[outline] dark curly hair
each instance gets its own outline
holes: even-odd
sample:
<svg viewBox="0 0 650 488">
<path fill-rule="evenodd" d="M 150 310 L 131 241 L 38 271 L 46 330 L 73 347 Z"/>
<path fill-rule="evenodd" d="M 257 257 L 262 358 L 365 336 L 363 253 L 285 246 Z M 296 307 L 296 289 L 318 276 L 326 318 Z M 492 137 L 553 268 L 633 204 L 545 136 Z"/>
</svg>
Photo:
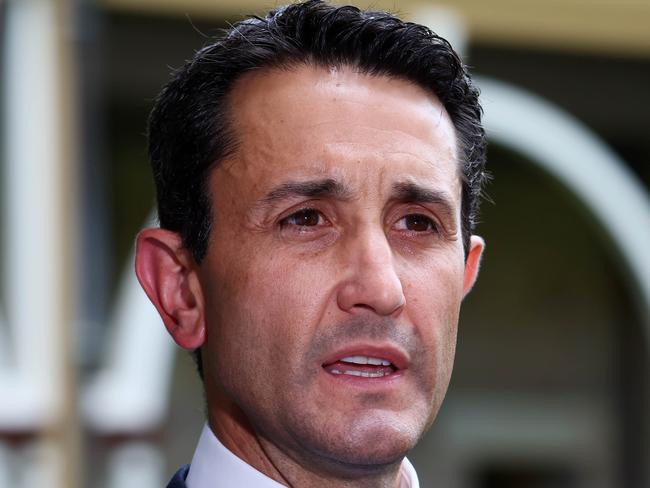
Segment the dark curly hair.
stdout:
<svg viewBox="0 0 650 488">
<path fill-rule="evenodd" d="M 156 188 L 158 214 L 161 227 L 180 233 L 185 246 L 199 264 L 205 256 L 211 229 L 211 204 L 206 185 L 212 169 L 235 151 L 238 143 L 231 128 L 228 96 L 235 82 L 245 73 L 264 68 L 289 68 L 301 63 L 329 67 L 351 66 L 365 74 L 400 78 L 415 83 L 437 96 L 446 109 L 456 129 L 462 184 L 462 235 L 465 254 L 469 249 L 469 239 L 475 225 L 485 173 L 486 138 L 481 122 L 482 112 L 475 87 L 466 68 L 448 42 L 424 26 L 403 21 L 388 13 L 362 10 L 351 6 L 334 6 L 319 0 L 309 0 L 269 11 L 265 18 L 254 16 L 235 24 L 219 39 L 198 51 L 193 58 L 177 71 L 159 95 L 149 121 L 149 152 Z"/>
</svg>

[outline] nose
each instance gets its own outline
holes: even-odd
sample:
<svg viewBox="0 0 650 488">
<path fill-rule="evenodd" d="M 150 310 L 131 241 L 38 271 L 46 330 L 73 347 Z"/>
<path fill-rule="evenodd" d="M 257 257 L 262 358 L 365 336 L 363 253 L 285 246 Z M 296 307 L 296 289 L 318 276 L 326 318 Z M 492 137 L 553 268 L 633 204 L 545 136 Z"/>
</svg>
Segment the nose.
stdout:
<svg viewBox="0 0 650 488">
<path fill-rule="evenodd" d="M 368 232 L 361 233 L 350 240 L 345 247 L 343 265 L 346 269 L 345 276 L 339 286 L 337 294 L 337 302 L 340 309 L 350 313 L 359 310 L 369 309 L 379 315 L 388 316 L 398 313 L 405 305 L 405 298 L 401 281 L 396 270 L 392 250 L 386 237 L 382 231 Z"/>
</svg>

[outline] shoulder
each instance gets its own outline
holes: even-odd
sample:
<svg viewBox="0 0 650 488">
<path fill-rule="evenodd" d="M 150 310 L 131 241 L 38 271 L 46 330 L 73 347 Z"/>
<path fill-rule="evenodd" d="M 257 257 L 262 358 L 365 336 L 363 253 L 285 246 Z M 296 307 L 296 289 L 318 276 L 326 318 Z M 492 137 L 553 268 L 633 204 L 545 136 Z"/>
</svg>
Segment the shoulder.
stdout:
<svg viewBox="0 0 650 488">
<path fill-rule="evenodd" d="M 187 476 L 189 469 L 189 464 L 180 468 L 175 474 L 167 486 L 167 488 L 186 488 L 185 480 Z"/>
</svg>

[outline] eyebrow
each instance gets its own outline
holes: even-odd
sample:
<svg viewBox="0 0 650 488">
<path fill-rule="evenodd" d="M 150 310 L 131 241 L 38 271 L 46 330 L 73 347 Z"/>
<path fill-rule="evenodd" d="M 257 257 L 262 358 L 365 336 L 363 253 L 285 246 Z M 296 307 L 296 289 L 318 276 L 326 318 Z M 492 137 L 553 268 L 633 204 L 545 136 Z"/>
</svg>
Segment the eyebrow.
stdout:
<svg viewBox="0 0 650 488">
<path fill-rule="evenodd" d="M 273 206 L 277 202 L 294 197 L 301 197 L 318 198 L 327 197 L 342 200 L 349 200 L 352 192 L 341 183 L 331 178 L 326 179 L 297 182 L 290 181 L 281 184 L 274 188 L 255 204 L 257 208 Z"/>
<path fill-rule="evenodd" d="M 456 211 L 455 206 L 451 197 L 447 192 L 428 188 L 413 182 L 403 182 L 394 184 L 392 198 L 397 201 L 408 203 L 412 202 L 417 203 L 432 204 L 438 207 L 443 214 L 451 223 L 455 222 L 455 215 Z"/>
<path fill-rule="evenodd" d="M 253 205 L 256 210 L 266 209 L 284 200 L 297 197 L 318 198 L 332 198 L 343 201 L 352 199 L 352 191 L 340 182 L 331 178 L 317 180 L 301 181 L 290 181 L 282 183 L 271 190 L 263 197 Z M 447 192 L 428 188 L 417 183 L 408 181 L 394 184 L 391 196 L 393 200 L 406 203 L 419 203 L 435 205 L 449 224 L 454 225 L 456 209 L 451 196 Z"/>
</svg>

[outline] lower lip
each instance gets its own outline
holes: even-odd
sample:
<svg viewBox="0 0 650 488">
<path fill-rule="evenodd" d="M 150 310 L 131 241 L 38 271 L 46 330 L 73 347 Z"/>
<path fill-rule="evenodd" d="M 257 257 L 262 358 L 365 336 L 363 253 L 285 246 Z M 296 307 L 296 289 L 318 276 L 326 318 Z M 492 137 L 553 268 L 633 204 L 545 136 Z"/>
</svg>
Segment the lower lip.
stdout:
<svg viewBox="0 0 650 488">
<path fill-rule="evenodd" d="M 343 374 L 334 374 L 323 369 L 322 371 L 329 380 L 340 386 L 346 386 L 363 389 L 380 389 L 393 388 L 398 386 L 404 378 L 405 374 L 405 370 L 400 370 L 396 371 L 391 374 L 379 377 L 366 377 Z"/>
</svg>

